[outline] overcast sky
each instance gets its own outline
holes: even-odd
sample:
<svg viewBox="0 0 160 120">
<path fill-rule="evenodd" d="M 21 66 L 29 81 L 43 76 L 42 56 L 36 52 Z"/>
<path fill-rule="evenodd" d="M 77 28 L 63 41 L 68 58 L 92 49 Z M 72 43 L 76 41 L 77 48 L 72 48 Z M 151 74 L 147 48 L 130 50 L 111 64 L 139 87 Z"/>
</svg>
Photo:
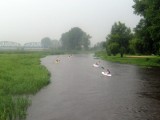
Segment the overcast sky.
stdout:
<svg viewBox="0 0 160 120">
<path fill-rule="evenodd" d="M 110 33 L 111 28 L 114 23 L 120 21 L 126 24 L 127 27 L 134 28 L 138 24 L 140 17 L 134 14 L 134 11 L 132 7 L 134 3 L 133 0 L 0 0 L 0 41 L 9 41 L 18 42 L 22 44 L 29 42 L 40 42 L 42 38 L 46 37 L 50 37 L 51 39 L 55 39 L 59 40 L 62 34 L 68 31 L 74 27 L 78 27 L 91 36 L 91 43 L 94 44 L 98 42 L 105 41 L 106 36 Z"/>
</svg>

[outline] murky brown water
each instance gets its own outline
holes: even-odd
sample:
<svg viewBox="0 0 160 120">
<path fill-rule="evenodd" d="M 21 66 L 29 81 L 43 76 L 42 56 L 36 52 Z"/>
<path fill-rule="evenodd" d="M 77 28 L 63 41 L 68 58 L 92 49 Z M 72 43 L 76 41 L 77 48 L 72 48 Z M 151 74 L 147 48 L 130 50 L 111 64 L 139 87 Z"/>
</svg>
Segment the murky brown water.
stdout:
<svg viewBox="0 0 160 120">
<path fill-rule="evenodd" d="M 42 59 L 42 64 L 46 66 L 51 73 L 51 84 L 43 89 L 32 98 L 32 106 L 28 109 L 28 113 L 27 120 L 160 120 L 160 69 L 154 68 L 141 68 L 134 66 L 108 62 L 100 60 L 102 66 L 105 68 L 109 68 L 112 74 L 111 78 L 102 75 L 101 72 L 104 71 L 101 67 L 97 68 L 93 68 L 92 64 L 98 61 L 98 59 L 94 59 L 92 55 L 74 55 L 70 57 L 67 55 L 63 55 L 61 56 L 49 56 Z M 54 63 L 57 57 L 61 60 L 58 64 Z"/>
</svg>

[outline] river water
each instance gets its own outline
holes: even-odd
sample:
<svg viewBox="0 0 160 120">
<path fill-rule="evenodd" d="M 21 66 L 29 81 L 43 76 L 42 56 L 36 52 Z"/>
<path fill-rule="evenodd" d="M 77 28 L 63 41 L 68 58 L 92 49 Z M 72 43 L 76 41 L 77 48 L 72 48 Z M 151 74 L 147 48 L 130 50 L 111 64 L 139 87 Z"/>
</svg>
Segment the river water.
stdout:
<svg viewBox="0 0 160 120">
<path fill-rule="evenodd" d="M 48 86 L 44 88 L 34 96 L 32 98 L 32 105 L 29 107 L 28 112 L 27 120 L 160 120 L 160 69 L 156 68 L 141 68 L 136 66 L 116 63 L 107 62 L 99 59 L 95 59 L 91 54 L 80 54 L 69 56 L 70 55 L 48 56 L 42 59 L 42 64 L 47 67 L 51 74 L 51 82 Z M 108 68 L 110 69 L 112 76 L 110 77 L 104 76 L 100 73 Z M 100 62 L 100 67 L 96 68 L 92 66 L 95 62 Z M 60 59 L 60 63 L 55 63 L 56 58 Z M 103 66 L 106 69 L 102 69 Z"/>
</svg>

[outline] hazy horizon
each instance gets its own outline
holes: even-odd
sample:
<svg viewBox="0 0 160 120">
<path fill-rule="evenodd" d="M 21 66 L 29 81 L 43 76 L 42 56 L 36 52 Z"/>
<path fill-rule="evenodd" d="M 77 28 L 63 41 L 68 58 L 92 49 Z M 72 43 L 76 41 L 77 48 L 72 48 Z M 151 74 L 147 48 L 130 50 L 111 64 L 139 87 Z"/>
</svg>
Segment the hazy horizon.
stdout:
<svg viewBox="0 0 160 120">
<path fill-rule="evenodd" d="M 40 42 L 42 38 L 47 37 L 59 40 L 62 34 L 68 31 L 74 27 L 78 27 L 91 36 L 91 43 L 94 44 L 98 42 L 105 41 L 106 36 L 110 33 L 111 28 L 114 23 L 119 21 L 126 24 L 126 26 L 132 29 L 138 24 L 140 17 L 134 14 L 134 11 L 132 7 L 134 4 L 133 0 L 93 0 L 95 1 L 87 0 L 47 0 L 8 0 L 0 1 L 0 12 L 1 16 L 0 21 L 1 26 L 0 29 L 0 41 L 10 41 L 17 42 L 21 44 L 32 42 Z"/>
</svg>

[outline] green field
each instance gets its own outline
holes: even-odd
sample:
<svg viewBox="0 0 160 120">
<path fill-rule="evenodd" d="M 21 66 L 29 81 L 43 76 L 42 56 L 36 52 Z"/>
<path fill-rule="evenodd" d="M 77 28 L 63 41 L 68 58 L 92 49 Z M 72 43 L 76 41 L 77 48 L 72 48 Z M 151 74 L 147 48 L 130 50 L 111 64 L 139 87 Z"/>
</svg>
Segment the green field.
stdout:
<svg viewBox="0 0 160 120">
<path fill-rule="evenodd" d="M 47 85 L 50 81 L 49 80 L 50 74 L 45 67 L 41 65 L 40 60 L 44 55 L 40 53 L 33 53 L 29 52 L 31 53 L 0 53 L 0 120 L 21 120 L 25 119 L 26 115 L 26 111 L 31 102 L 28 96 L 35 93 L 40 90 L 43 86 Z"/>
<path fill-rule="evenodd" d="M 142 56 L 130 55 L 124 55 L 123 59 L 122 57 L 121 59 L 120 55 L 112 56 L 108 56 L 105 51 L 100 51 L 102 52 L 96 52 L 95 55 L 96 56 L 104 60 L 108 61 L 121 63 L 128 64 L 132 64 L 142 66 L 151 67 L 155 66 L 160 67 L 160 57 L 158 56 L 144 56 L 140 55 Z"/>
</svg>

